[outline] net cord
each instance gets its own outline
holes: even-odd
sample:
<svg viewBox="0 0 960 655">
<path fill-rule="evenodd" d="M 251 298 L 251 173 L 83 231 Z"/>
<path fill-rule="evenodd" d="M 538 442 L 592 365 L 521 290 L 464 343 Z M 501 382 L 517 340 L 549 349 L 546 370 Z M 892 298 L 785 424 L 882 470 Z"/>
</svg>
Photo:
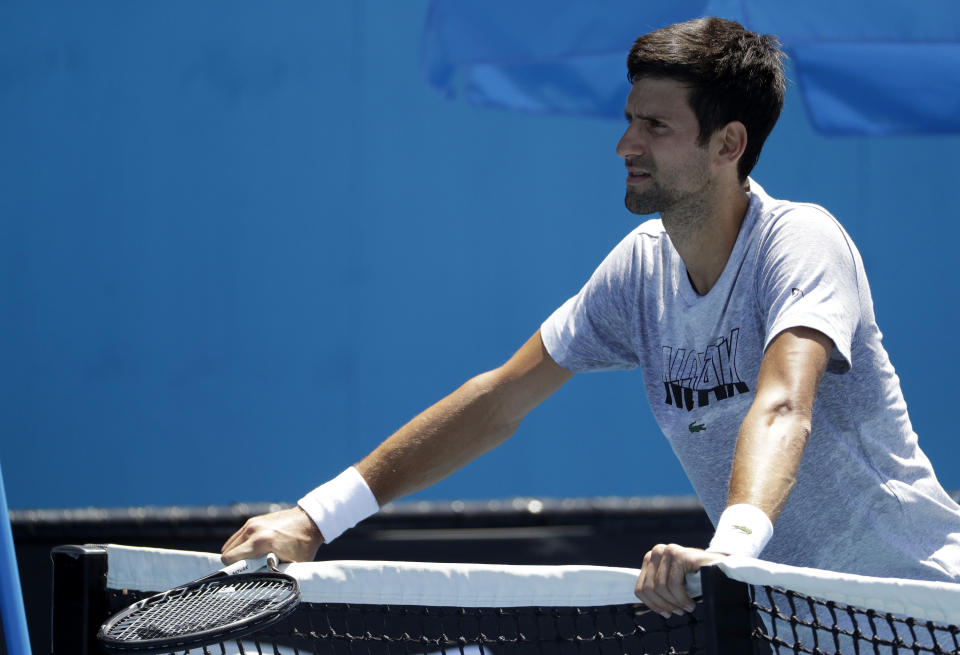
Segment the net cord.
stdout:
<svg viewBox="0 0 960 655">
<path fill-rule="evenodd" d="M 635 602 L 633 591 L 638 569 L 585 566 L 502 566 L 492 565 L 356 561 L 352 560 L 288 564 L 281 568 L 300 582 L 304 601 L 381 604 L 486 607 L 578 605 L 587 606 Z M 748 558 L 728 557 L 716 564 L 729 578 L 750 584 L 786 587 L 810 596 L 829 599 L 845 605 L 873 608 L 882 612 L 921 617 L 942 623 L 960 625 L 960 588 L 959 584 L 876 578 L 781 565 Z M 203 576 L 221 565 L 217 554 L 107 545 L 109 560 L 108 587 L 132 589 L 166 589 Z"/>
</svg>

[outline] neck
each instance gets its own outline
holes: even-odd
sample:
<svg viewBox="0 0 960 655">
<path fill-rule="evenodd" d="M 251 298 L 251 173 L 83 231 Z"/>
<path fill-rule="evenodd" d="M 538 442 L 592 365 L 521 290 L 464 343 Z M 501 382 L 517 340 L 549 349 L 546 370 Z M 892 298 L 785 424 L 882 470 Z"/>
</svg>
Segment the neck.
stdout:
<svg viewBox="0 0 960 655">
<path fill-rule="evenodd" d="M 681 206 L 672 207 L 662 213 L 663 223 L 672 242 L 684 262 L 691 283 L 698 295 L 706 295 L 716 283 L 722 273 L 732 251 L 749 204 L 746 186 L 730 186 L 726 191 L 714 194 L 707 194 Z"/>
</svg>

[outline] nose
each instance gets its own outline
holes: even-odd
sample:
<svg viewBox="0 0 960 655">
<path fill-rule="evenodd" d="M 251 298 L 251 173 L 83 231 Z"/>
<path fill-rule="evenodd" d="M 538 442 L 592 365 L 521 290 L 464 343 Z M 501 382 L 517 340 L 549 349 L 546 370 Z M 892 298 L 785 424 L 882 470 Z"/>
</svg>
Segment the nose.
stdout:
<svg viewBox="0 0 960 655">
<path fill-rule="evenodd" d="M 623 158 L 639 155 L 643 155 L 645 151 L 645 143 L 643 138 L 642 131 L 635 123 L 631 123 L 627 127 L 624 133 L 617 144 L 616 151 L 619 156 Z"/>
</svg>

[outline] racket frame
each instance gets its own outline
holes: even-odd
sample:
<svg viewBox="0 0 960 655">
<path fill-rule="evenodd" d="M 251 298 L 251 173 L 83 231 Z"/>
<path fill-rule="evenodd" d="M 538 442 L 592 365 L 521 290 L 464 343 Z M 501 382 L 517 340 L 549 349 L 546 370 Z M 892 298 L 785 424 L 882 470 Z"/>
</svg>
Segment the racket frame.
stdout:
<svg viewBox="0 0 960 655">
<path fill-rule="evenodd" d="M 200 647 L 241 638 L 272 626 L 287 617 L 299 606 L 301 597 L 298 583 L 290 576 L 275 570 L 270 572 L 242 573 L 230 573 L 219 571 L 199 579 L 150 596 L 134 603 L 110 617 L 100 628 L 96 638 L 107 653 L 166 653 Z M 210 587 L 227 587 L 234 584 L 247 584 L 259 580 L 279 582 L 290 590 L 288 596 L 277 606 L 251 614 L 245 618 L 204 630 L 175 636 L 146 639 L 116 639 L 109 634 L 118 624 L 144 609 L 182 595 Z"/>
</svg>

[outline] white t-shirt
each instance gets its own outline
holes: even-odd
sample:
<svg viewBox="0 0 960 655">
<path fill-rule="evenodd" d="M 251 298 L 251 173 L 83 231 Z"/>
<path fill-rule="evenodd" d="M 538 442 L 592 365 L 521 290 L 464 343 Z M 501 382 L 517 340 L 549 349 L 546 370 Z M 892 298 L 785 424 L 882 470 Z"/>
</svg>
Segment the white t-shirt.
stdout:
<svg viewBox="0 0 960 655">
<path fill-rule="evenodd" d="M 787 328 L 805 326 L 822 332 L 836 344 L 814 405 L 812 429 L 795 485 L 762 558 L 783 563 L 863 574 L 960 582 L 960 509 L 940 486 L 912 428 L 897 377 L 882 344 L 863 263 L 851 239 L 835 219 L 820 206 L 772 199 L 752 179 L 750 203 L 735 245 L 721 277 L 706 295 L 698 296 L 660 220 L 649 220 L 629 234 L 607 257 L 580 292 L 555 311 L 540 328 L 547 351 L 563 367 L 574 372 L 640 367 L 650 408 L 715 525 L 725 506 L 734 448 L 740 425 L 752 402 L 762 355 L 773 338 Z"/>
</svg>

